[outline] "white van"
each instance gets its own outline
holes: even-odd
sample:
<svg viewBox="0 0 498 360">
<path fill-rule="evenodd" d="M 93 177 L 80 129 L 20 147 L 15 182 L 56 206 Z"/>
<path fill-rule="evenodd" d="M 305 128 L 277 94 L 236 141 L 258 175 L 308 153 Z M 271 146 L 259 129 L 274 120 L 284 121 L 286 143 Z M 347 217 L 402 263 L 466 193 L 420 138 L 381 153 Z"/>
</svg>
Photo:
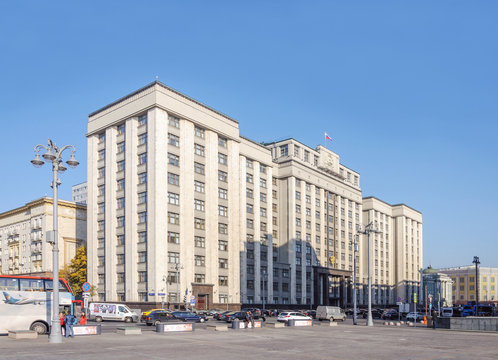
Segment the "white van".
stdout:
<svg viewBox="0 0 498 360">
<path fill-rule="evenodd" d="M 344 310 L 337 306 L 318 306 L 316 312 L 316 319 L 321 320 L 339 321 L 343 321 L 346 319 L 346 315 L 344 311 Z"/>
<path fill-rule="evenodd" d="M 109 320 L 129 322 L 138 322 L 138 315 L 130 310 L 127 306 L 123 304 L 111 303 L 91 303 L 89 307 L 89 320 L 93 320 L 97 322 L 101 322 L 104 320 Z"/>
<path fill-rule="evenodd" d="M 444 317 L 452 317 L 453 315 L 453 308 L 451 307 L 446 307 L 441 309 L 441 316 Z"/>
</svg>

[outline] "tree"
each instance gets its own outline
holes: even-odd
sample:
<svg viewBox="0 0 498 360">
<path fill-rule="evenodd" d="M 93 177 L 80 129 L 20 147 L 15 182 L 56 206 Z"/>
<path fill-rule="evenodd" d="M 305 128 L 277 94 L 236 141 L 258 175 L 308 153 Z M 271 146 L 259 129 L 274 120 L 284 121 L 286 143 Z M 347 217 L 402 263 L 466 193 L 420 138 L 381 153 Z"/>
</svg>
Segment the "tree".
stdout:
<svg viewBox="0 0 498 360">
<path fill-rule="evenodd" d="M 82 294 L 82 287 L 83 283 L 87 281 L 87 261 L 86 246 L 81 246 L 77 248 L 75 256 L 71 261 L 70 265 L 66 265 L 61 273 L 62 277 L 67 280 L 75 294 Z M 94 292 L 94 289 L 91 289 L 91 292 Z"/>
</svg>

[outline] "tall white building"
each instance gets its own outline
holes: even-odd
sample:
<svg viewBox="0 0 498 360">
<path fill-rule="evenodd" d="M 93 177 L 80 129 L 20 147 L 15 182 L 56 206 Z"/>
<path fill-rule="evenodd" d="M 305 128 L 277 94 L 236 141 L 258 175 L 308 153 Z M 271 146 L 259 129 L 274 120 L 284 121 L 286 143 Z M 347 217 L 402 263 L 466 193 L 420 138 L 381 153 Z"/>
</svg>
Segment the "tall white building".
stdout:
<svg viewBox="0 0 498 360">
<path fill-rule="evenodd" d="M 72 186 L 72 201 L 77 203 L 86 205 L 87 201 L 87 184 L 88 183 L 85 182 Z"/>
<path fill-rule="evenodd" d="M 97 286 L 100 300 L 141 301 L 160 301 L 163 293 L 169 302 L 182 302 L 185 296 L 195 296 L 198 308 L 228 303 L 307 304 L 348 304 L 352 299 L 350 286 L 353 267 L 353 239 L 357 228 L 362 222 L 362 198 L 359 173 L 341 164 L 339 156 L 322 146 L 313 149 L 293 139 L 261 144 L 241 136 L 235 120 L 158 82 L 155 82 L 91 114 L 88 123 L 88 281 Z M 365 263 L 358 261 L 358 272 L 364 274 Z"/>
</svg>

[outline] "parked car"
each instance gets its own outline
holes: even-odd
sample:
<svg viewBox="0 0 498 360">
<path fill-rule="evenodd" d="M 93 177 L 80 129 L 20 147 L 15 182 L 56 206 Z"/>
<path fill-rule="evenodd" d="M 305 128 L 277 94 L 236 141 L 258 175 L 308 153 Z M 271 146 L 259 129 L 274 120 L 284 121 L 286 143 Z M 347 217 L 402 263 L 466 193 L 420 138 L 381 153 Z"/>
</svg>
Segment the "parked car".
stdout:
<svg viewBox="0 0 498 360">
<path fill-rule="evenodd" d="M 209 310 L 206 312 L 206 316 L 211 316 L 215 317 L 216 314 L 220 314 L 222 311 L 223 310 L 215 309 L 211 309 L 213 310 Z"/>
<path fill-rule="evenodd" d="M 149 326 L 156 325 L 162 322 L 176 321 L 180 320 L 174 316 L 170 311 L 160 310 L 154 310 L 156 311 L 151 311 L 147 316 L 146 314 L 144 321 L 148 327 Z"/>
<path fill-rule="evenodd" d="M 153 310 L 143 311 L 140 317 L 140 322 L 145 322 L 145 318 L 151 313 L 155 311 L 160 311 L 171 312 L 171 310 L 167 309 L 151 309 Z"/>
<path fill-rule="evenodd" d="M 244 321 L 246 317 L 246 313 L 241 311 L 237 312 L 234 312 L 227 316 L 225 319 L 226 322 L 231 322 L 237 319 L 243 321 Z"/>
<path fill-rule="evenodd" d="M 316 318 L 316 310 L 304 310 L 306 311 L 302 311 L 302 313 L 314 319 Z"/>
<path fill-rule="evenodd" d="M 418 321 L 416 322 L 423 321 L 424 319 L 424 313 L 419 313 L 417 312 L 415 316 L 415 313 L 413 312 L 411 312 L 406 315 L 406 320 L 409 321 L 413 321 L 411 322 Z M 414 317 L 416 316 L 416 318 Z"/>
<path fill-rule="evenodd" d="M 293 319 L 294 320 L 312 320 L 312 318 L 302 313 L 298 312 L 283 312 L 278 315 L 277 321 L 280 322 L 285 322 L 285 323 L 289 320 Z"/>
<path fill-rule="evenodd" d="M 346 315 L 344 311 L 344 310 L 337 306 L 318 306 L 316 312 L 316 318 L 321 321 L 322 320 L 327 320 L 336 321 L 338 320 L 343 321 L 346 319 Z"/>
<path fill-rule="evenodd" d="M 200 315 L 195 314 L 191 312 L 181 311 L 177 311 L 179 312 L 173 312 L 172 315 L 173 315 L 178 319 L 182 321 L 203 322 L 207 321 L 207 320 L 206 316 Z"/>
<path fill-rule="evenodd" d="M 388 320 L 394 320 L 398 318 L 398 311 L 394 309 L 385 309 L 381 316 L 381 319 Z"/>
<path fill-rule="evenodd" d="M 441 316 L 444 317 L 452 317 L 453 315 L 453 308 L 451 307 L 443 307 L 441 310 Z"/>
<path fill-rule="evenodd" d="M 378 309 L 372 309 L 372 318 L 375 319 L 381 319 L 382 317 L 383 311 Z M 366 311 L 362 311 L 362 317 L 366 319 L 368 315 L 368 310 L 364 310 Z"/>
<path fill-rule="evenodd" d="M 235 313 L 235 311 L 230 311 L 226 312 L 222 314 L 221 315 L 218 320 L 222 321 L 226 321 L 229 316 Z"/>
<path fill-rule="evenodd" d="M 89 320 L 93 320 L 97 322 L 101 322 L 105 320 L 109 320 L 129 322 L 136 322 L 139 320 L 139 316 L 135 313 L 130 310 L 127 306 L 123 304 L 113 303 L 91 303 L 89 309 Z"/>
</svg>

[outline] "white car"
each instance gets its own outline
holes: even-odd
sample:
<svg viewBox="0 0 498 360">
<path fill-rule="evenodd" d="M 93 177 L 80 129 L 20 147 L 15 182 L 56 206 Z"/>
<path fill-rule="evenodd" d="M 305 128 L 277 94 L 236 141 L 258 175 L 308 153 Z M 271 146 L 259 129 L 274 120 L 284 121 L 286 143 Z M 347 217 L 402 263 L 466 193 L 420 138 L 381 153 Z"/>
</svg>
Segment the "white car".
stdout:
<svg viewBox="0 0 498 360">
<path fill-rule="evenodd" d="M 284 313 L 280 313 L 277 319 L 278 322 L 286 322 L 289 320 L 312 320 L 312 318 L 301 313 L 297 312 L 282 312 Z"/>
<path fill-rule="evenodd" d="M 411 312 L 406 315 L 406 320 L 409 321 L 415 321 L 415 313 L 413 312 Z M 417 312 L 416 315 L 416 320 L 419 321 L 423 321 L 424 319 L 424 314 L 419 312 Z"/>
</svg>

